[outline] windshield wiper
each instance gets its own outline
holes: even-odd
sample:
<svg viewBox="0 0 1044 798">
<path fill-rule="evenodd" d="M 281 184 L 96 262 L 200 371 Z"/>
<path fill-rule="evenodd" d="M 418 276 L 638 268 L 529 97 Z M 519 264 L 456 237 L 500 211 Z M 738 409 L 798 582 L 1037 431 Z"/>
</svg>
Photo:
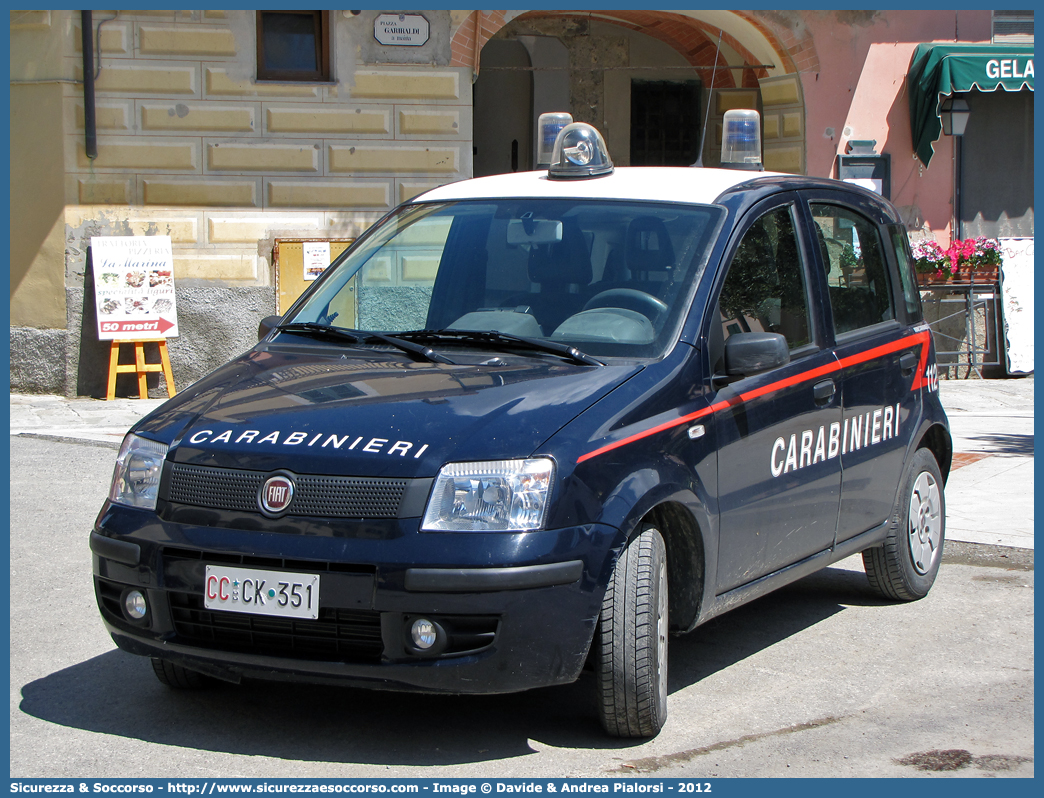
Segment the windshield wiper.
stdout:
<svg viewBox="0 0 1044 798">
<path fill-rule="evenodd" d="M 453 364 L 452 361 L 427 347 L 409 340 L 404 340 L 389 335 L 338 327 L 317 322 L 292 322 L 275 327 L 280 332 L 298 332 L 334 338 L 358 344 L 363 344 L 379 341 L 402 351 L 412 354 L 416 354 L 430 362 Z"/>
<path fill-rule="evenodd" d="M 428 347 L 400 337 L 377 333 L 363 333 L 368 341 L 372 339 L 378 340 L 408 353 L 417 354 L 431 362 L 449 364 L 455 364 L 453 361 L 434 351 Z"/>
<path fill-rule="evenodd" d="M 299 332 L 340 339 L 353 343 L 359 343 L 361 339 L 360 335 L 353 331 L 316 322 L 292 322 L 281 325 L 277 325 L 275 329 L 280 332 Z"/>
<path fill-rule="evenodd" d="M 397 337 L 411 340 L 438 341 L 454 340 L 477 344 L 489 347 L 500 348 L 507 346 L 514 348 L 527 348 L 562 356 L 578 364 L 604 366 L 604 363 L 570 345 L 541 339 L 513 335 L 496 331 L 478 331 L 447 329 L 440 330 L 421 330 L 399 333 Z"/>
</svg>

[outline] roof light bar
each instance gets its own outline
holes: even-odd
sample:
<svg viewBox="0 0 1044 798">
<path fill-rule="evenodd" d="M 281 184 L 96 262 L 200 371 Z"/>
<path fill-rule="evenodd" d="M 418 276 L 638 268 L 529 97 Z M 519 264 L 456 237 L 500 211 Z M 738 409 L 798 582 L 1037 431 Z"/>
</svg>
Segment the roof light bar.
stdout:
<svg viewBox="0 0 1044 798">
<path fill-rule="evenodd" d="M 724 112 L 721 157 L 721 167 L 725 168 L 764 171 L 761 154 L 761 135 L 760 116 L 756 110 L 744 109 L 735 109 Z"/>
<path fill-rule="evenodd" d="M 561 112 L 541 113 L 538 119 L 538 140 L 537 167 L 550 165 L 555 141 L 562 129 L 573 122 L 572 114 Z"/>
<path fill-rule="evenodd" d="M 586 123 L 575 122 L 563 128 L 556 138 L 548 171 L 548 177 L 552 179 L 581 179 L 609 175 L 615 170 L 603 138 L 596 128 Z"/>
</svg>

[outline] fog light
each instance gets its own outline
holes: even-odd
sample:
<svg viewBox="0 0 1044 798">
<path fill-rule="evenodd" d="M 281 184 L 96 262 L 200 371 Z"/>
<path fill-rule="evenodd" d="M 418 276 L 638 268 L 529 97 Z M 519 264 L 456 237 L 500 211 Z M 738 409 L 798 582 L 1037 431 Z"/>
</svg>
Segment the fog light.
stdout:
<svg viewBox="0 0 1044 798">
<path fill-rule="evenodd" d="M 432 622 L 426 619 L 417 619 L 412 623 L 411 630 L 411 636 L 413 643 L 418 650 L 429 650 L 436 642 L 438 637 L 436 627 Z"/>
<path fill-rule="evenodd" d="M 125 595 L 123 600 L 124 610 L 127 616 L 132 620 L 141 620 L 147 615 L 147 604 L 144 594 L 138 590 L 129 590 Z"/>
</svg>

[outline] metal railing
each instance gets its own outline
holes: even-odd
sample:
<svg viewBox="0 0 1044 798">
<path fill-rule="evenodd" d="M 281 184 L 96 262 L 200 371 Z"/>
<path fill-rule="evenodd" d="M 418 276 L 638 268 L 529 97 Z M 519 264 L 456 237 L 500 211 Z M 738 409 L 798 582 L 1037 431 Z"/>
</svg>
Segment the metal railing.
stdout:
<svg viewBox="0 0 1044 798">
<path fill-rule="evenodd" d="M 999 313 L 1000 288 L 998 282 L 984 283 L 967 282 L 922 287 L 922 304 L 925 308 L 925 316 L 933 333 L 940 374 L 952 378 L 969 378 L 973 373 L 981 379 L 984 366 L 1001 366 L 1003 362 L 1003 349 Z"/>
</svg>

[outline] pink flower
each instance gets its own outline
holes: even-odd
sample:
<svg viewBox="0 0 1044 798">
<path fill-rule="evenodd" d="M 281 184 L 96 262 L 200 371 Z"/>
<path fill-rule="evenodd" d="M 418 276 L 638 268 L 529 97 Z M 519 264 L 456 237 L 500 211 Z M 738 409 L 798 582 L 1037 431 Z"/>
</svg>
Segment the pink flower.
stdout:
<svg viewBox="0 0 1044 798">
<path fill-rule="evenodd" d="M 916 259 L 924 259 L 935 262 L 941 260 L 943 256 L 943 252 L 941 247 L 935 240 L 922 240 L 917 242 L 913 248 L 913 254 Z"/>
</svg>

